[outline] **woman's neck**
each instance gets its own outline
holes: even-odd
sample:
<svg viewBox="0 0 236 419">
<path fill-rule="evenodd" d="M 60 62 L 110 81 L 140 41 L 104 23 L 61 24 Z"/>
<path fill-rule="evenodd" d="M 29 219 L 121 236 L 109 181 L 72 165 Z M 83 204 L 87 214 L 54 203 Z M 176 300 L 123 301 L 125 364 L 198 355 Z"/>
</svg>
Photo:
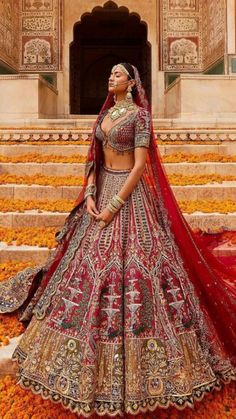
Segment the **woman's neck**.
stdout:
<svg viewBox="0 0 236 419">
<path fill-rule="evenodd" d="M 116 103 L 126 100 L 126 93 L 124 94 L 117 95 L 116 99 Z"/>
</svg>

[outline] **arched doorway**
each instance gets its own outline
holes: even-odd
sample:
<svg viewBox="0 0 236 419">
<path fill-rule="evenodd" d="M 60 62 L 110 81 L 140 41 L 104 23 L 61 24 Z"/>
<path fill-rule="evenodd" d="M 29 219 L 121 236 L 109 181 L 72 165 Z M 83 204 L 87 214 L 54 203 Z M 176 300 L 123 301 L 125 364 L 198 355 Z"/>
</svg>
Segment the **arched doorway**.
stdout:
<svg viewBox="0 0 236 419">
<path fill-rule="evenodd" d="M 130 14 L 126 7 L 118 7 L 114 2 L 110 1 L 102 7 L 95 7 L 91 13 L 87 13 L 82 16 L 81 21 L 74 25 L 74 39 L 70 46 L 70 114 L 97 114 L 107 94 L 107 81 L 112 66 L 118 62 L 130 62 L 138 68 L 149 99 L 151 102 L 151 47 L 147 40 L 147 29 L 146 24 L 140 21 L 140 17 L 135 14 Z"/>
</svg>

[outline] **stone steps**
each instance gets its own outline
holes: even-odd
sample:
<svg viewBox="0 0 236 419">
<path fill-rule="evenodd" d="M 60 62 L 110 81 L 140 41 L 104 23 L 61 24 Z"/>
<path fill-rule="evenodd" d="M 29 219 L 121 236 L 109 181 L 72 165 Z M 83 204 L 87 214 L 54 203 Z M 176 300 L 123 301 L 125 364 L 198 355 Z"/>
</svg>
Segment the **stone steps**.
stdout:
<svg viewBox="0 0 236 419">
<path fill-rule="evenodd" d="M 9 156 L 18 156 L 30 153 L 36 153 L 45 155 L 52 154 L 67 156 L 71 156 L 77 154 L 86 155 L 88 150 L 89 145 L 72 145 L 74 144 L 63 145 L 57 144 L 53 145 L 44 143 L 46 145 L 30 144 L 24 144 L 0 145 L 0 155 Z M 175 153 L 189 153 L 200 154 L 211 153 L 228 154 L 228 149 L 227 145 L 222 144 L 216 145 L 217 144 L 209 145 L 203 145 L 179 144 L 174 145 L 157 145 L 161 155 L 167 155 Z"/>
<path fill-rule="evenodd" d="M 85 165 L 82 163 L 29 163 L 0 163 L 0 174 L 23 175 L 29 175 L 42 174 L 48 176 L 83 176 Z M 191 175 L 197 175 L 220 174 L 236 176 L 236 163 L 205 162 L 195 163 L 177 162 L 179 163 L 164 163 L 165 170 L 168 175 L 172 174 Z"/>
<path fill-rule="evenodd" d="M 20 261 L 33 261 L 37 264 L 44 263 L 53 250 L 46 247 L 42 247 L 22 245 L 23 246 L 8 245 L 4 242 L 0 242 L 0 263 L 11 261 L 19 262 Z M 188 214 L 183 214 L 183 215 L 190 226 L 194 229 L 200 228 L 204 231 L 214 230 L 222 226 L 229 230 L 236 228 L 236 213 L 225 214 L 213 213 L 206 214 L 198 212 L 200 213 Z M 39 227 L 43 225 L 48 228 L 51 225 L 48 225 L 50 218 L 47 219 L 48 214 L 39 213 L 41 214 L 37 214 L 38 219 L 33 214 L 25 216 L 25 214 L 20 214 L 25 222 L 22 226 L 33 227 Z M 220 245 L 215 251 L 217 255 L 225 255 L 236 254 L 236 246 L 230 248 Z M 59 230 L 62 225 L 67 214 L 60 214 L 60 223 L 56 226 Z M 52 217 L 51 219 L 54 224 L 54 221 Z M 18 222 L 17 228 L 20 226 Z"/>
<path fill-rule="evenodd" d="M 14 351 L 16 347 L 19 343 L 23 334 L 22 332 L 22 334 L 16 337 L 9 339 L 10 342 L 9 345 L 4 346 L 0 347 L 0 376 L 11 375 L 15 377 L 15 372 L 14 370 L 15 364 L 16 363 L 12 364 L 11 358 Z"/>
<path fill-rule="evenodd" d="M 6 243 L 0 242 L 0 263 L 4 263 L 10 261 L 15 262 L 19 262 L 30 261 L 35 262 L 35 265 L 45 263 L 45 262 L 53 250 L 46 247 L 28 246 L 27 245 L 21 246 L 7 245 Z"/>
<path fill-rule="evenodd" d="M 52 212 L 40 212 L 40 213 L 35 210 L 27 211 L 22 213 L 14 212 L 0 213 L 0 227 L 8 228 L 29 227 L 58 227 L 58 228 L 62 226 L 68 213 Z"/>
<path fill-rule="evenodd" d="M 168 175 L 174 174 L 187 175 L 209 175 L 211 174 L 236 176 L 236 163 L 227 163 L 209 162 L 191 163 L 181 162 L 176 163 L 164 163 L 165 170 Z"/>
<path fill-rule="evenodd" d="M 51 154 L 63 156 L 72 156 L 77 154 L 86 155 L 88 150 L 89 145 L 75 145 L 71 144 L 65 145 L 59 145 L 55 144 L 55 145 L 48 144 L 42 145 L 20 144 L 13 144 L 11 145 L 0 145 L 0 155 L 9 156 L 7 157 L 14 156 L 19 156 L 30 153 L 35 153 L 45 155 L 49 155 Z M 225 146 L 222 150 L 224 153 Z"/>
<path fill-rule="evenodd" d="M 0 227 L 8 228 L 29 227 L 55 227 L 60 228 L 63 224 L 66 217 L 69 213 L 49 212 L 42 212 L 38 213 L 32 210 L 33 211 L 26 211 L 22 213 L 16 212 L 0 213 Z M 187 214 L 183 213 L 186 219 L 194 229 L 196 228 L 200 228 L 207 231 L 207 228 L 213 229 L 218 228 L 221 226 L 227 227 L 229 229 L 236 229 L 236 213 L 221 214 L 217 212 L 211 213 L 196 212 L 191 214 Z"/>
<path fill-rule="evenodd" d="M 61 199 L 76 200 L 83 186 L 54 186 L 14 184 L 7 184 L 5 185 L 0 185 L 0 199 L 17 199 L 26 200 L 30 198 L 32 200 L 47 200 L 52 201 Z M 221 184 L 209 183 L 210 184 L 200 185 L 172 186 L 175 195 L 178 200 L 205 200 L 209 199 L 222 200 L 236 200 L 236 181 L 226 181 Z"/>
<path fill-rule="evenodd" d="M 6 198 L 11 199 L 17 199 L 26 200 L 30 198 L 32 200 L 48 200 L 52 201 L 62 199 L 67 199 L 71 200 L 76 199 L 82 187 L 80 186 L 57 186 L 41 185 L 9 184 L 4 185 L 0 185 L 0 199 Z"/>
<path fill-rule="evenodd" d="M 55 129 L 53 136 L 54 144 L 37 144 L 37 140 L 43 135 L 45 140 L 50 138 L 51 133 L 50 129 L 45 133 L 33 131 L 29 134 L 20 132 L 15 135 L 6 133 L 4 139 L 9 134 L 11 139 L 25 139 L 30 138 L 36 141 L 34 145 L 25 143 L 0 145 L 0 155 L 11 156 L 17 156 L 32 153 L 47 155 L 73 156 L 80 154 L 86 156 L 89 145 L 81 145 L 75 144 L 61 145 L 57 143 L 57 139 L 69 139 L 88 138 L 89 128 L 85 121 L 80 121 L 82 129 L 75 132 L 63 132 L 63 123 L 61 123 L 61 131 Z M 56 200 L 61 199 L 76 200 L 82 186 L 57 186 L 6 184 L 8 185 L 0 185 L 0 198 L 30 200 Z M 48 176 L 84 176 L 84 164 L 76 163 L 36 163 L 32 162 L 22 163 L 13 163 L 0 163 L 0 174 L 27 175 L 42 174 Z M 0 213 L 0 226 L 8 228 L 25 227 L 52 227 L 61 228 L 68 213 L 51 212 L 32 210 L 22 212 L 14 212 Z M 236 182 L 224 182 L 220 184 L 213 183 L 205 185 L 172 186 L 175 195 L 178 200 L 236 200 Z M 181 163 L 163 163 L 167 174 L 198 175 L 218 174 L 223 175 L 236 175 L 236 163 L 207 162 L 195 163 L 179 162 Z M 201 154 L 216 153 L 223 155 L 236 155 L 235 141 L 225 141 L 224 143 L 207 145 L 184 144 L 176 144 L 157 145 L 162 156 L 177 153 Z M 31 260 L 38 264 L 43 263 L 52 251 L 45 247 L 41 248 L 34 246 L 9 246 L 4 243 L 0 243 L 0 262 L 9 261 L 26 261 Z M 199 212 L 191 214 L 182 214 L 193 229 L 199 228 L 203 230 L 216 229 L 223 226 L 229 229 L 236 229 L 236 213 L 225 214 L 213 213 L 208 214 Z M 169 140 L 178 139 L 178 134 L 187 138 L 188 132 L 182 129 L 181 133 L 173 132 L 170 126 L 167 130 L 163 129 L 160 138 Z M 201 139 L 211 134 L 207 131 L 201 134 Z M 192 129 L 191 135 L 193 140 L 197 136 Z M 77 126 L 77 121 L 71 121 L 72 125 Z M 221 254 L 226 249 L 220 249 Z"/>
<path fill-rule="evenodd" d="M 84 171 L 85 165 L 80 163 L 31 163 L 0 163 L 0 174 L 23 175 L 29 175 L 42 174 L 48 176 L 84 176 Z"/>
</svg>

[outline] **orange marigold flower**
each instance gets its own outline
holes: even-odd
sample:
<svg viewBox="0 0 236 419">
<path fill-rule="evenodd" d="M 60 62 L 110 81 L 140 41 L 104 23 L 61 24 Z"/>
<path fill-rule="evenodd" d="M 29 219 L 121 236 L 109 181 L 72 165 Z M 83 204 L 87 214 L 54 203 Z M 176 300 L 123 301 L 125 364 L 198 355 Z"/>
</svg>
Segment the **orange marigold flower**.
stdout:
<svg viewBox="0 0 236 419">
<path fill-rule="evenodd" d="M 17 228 L 13 229 L 0 227 L 0 241 L 5 242 L 9 245 L 13 244 L 17 246 L 24 245 L 44 247 L 52 248 L 56 246 L 55 235 L 58 229 L 54 227 L 43 227 L 25 228 L 27 227 Z"/>
<path fill-rule="evenodd" d="M 166 163 L 170 163 L 187 162 L 191 163 L 204 162 L 219 162 L 223 163 L 230 162 L 236 162 L 236 156 L 232 155 L 223 155 L 215 153 L 196 154 L 192 154 L 188 153 L 187 153 L 180 152 L 172 154 L 166 155 L 162 157 L 162 161 Z"/>
</svg>

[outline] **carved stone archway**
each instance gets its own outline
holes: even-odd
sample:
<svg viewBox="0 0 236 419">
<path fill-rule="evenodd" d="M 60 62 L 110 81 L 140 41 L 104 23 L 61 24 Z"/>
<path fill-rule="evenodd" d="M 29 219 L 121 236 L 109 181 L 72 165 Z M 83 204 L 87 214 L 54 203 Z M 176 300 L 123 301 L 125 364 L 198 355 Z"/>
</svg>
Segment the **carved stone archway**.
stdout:
<svg viewBox="0 0 236 419">
<path fill-rule="evenodd" d="M 93 9 L 91 13 L 86 13 L 82 15 L 81 20 L 74 25 L 74 37 L 73 41 L 70 45 L 70 114 L 97 114 L 106 96 L 107 90 L 107 80 L 112 66 L 118 62 L 130 62 L 138 68 L 149 99 L 151 102 L 151 49 L 150 44 L 147 40 L 147 27 L 136 13 L 130 13 L 126 7 L 118 7 L 113 1 L 109 1 L 102 7 L 98 6 Z"/>
</svg>

